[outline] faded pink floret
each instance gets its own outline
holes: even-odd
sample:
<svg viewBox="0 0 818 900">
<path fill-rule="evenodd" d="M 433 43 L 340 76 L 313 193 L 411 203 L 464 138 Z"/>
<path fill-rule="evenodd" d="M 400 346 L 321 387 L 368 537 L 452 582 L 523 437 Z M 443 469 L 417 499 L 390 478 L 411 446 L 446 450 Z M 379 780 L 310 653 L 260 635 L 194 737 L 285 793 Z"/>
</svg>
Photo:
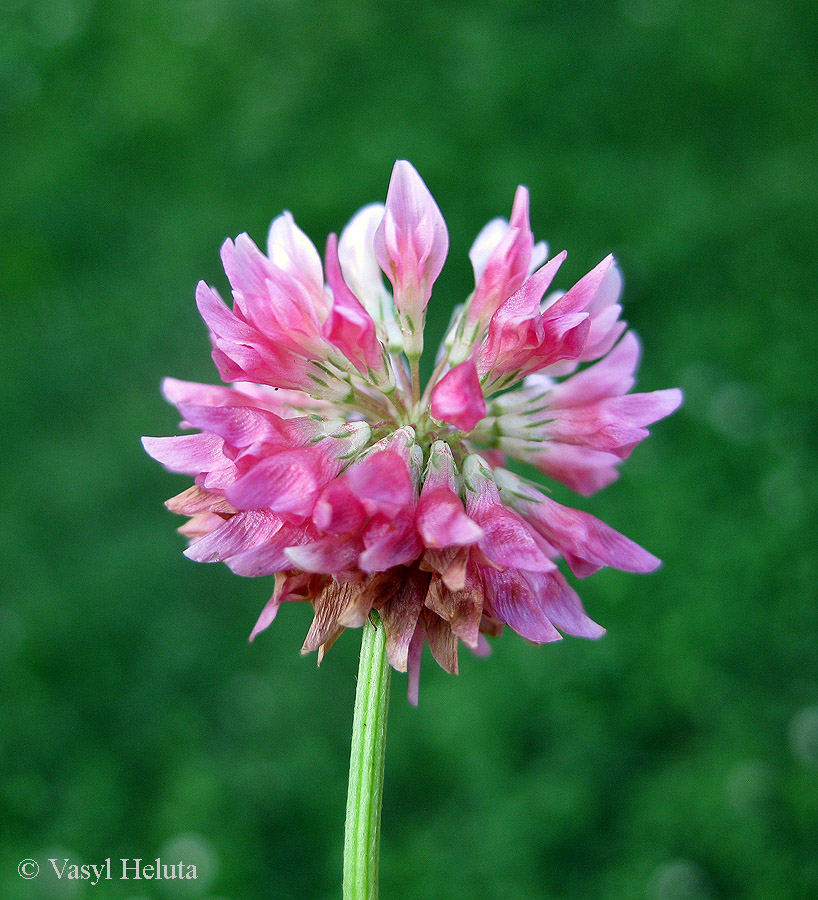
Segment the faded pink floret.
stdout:
<svg viewBox="0 0 818 900">
<path fill-rule="evenodd" d="M 582 579 L 604 566 L 645 574 L 660 565 L 657 557 L 591 515 L 556 502 L 543 489 L 506 469 L 507 458 L 523 461 L 586 496 L 609 484 L 650 425 L 674 411 L 682 400 L 679 390 L 632 393 L 641 345 L 621 317 L 622 278 L 612 256 L 605 259 L 564 293 L 547 294 L 566 254 L 546 260 L 547 249 L 530 232 L 528 189 L 517 188 L 509 220 L 495 219 L 481 231 L 470 252 L 476 288 L 454 317 L 425 393 L 412 383 L 423 342 L 424 312 L 448 251 L 447 226 L 428 189 L 409 162 L 397 161 L 384 204 L 371 204 L 356 214 L 338 238 L 330 234 L 324 261 L 288 212 L 273 220 L 264 254 L 245 233 L 224 243 L 221 254 L 232 292 L 231 306 L 203 281 L 196 290 L 197 304 L 210 332 L 213 359 L 226 386 L 165 379 L 162 390 L 181 415 L 182 436 L 143 438 L 145 450 L 171 471 L 187 474 L 194 484 L 166 502 L 171 511 L 189 517 L 180 530 L 190 543 L 184 555 L 199 562 L 223 562 L 239 576 L 274 576 L 275 586 L 251 634 L 251 640 L 274 621 L 283 602 L 311 602 L 315 614 L 301 651 L 325 654 L 345 628 L 361 627 L 374 609 L 385 625 L 389 663 L 409 676 L 409 699 L 416 704 L 423 647 L 447 672 L 457 672 L 459 643 L 481 656 L 506 624 L 534 644 L 559 640 L 563 634 L 596 639 L 605 631 L 588 617 L 561 568 Z"/>
</svg>

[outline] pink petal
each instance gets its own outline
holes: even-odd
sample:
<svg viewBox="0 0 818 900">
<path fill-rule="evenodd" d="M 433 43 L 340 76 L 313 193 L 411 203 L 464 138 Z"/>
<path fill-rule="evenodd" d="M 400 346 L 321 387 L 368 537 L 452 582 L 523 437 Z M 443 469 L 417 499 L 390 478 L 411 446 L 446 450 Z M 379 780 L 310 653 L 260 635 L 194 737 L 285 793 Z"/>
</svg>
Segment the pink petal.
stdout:
<svg viewBox="0 0 818 900">
<path fill-rule="evenodd" d="M 349 536 L 327 535 L 315 541 L 284 549 L 284 552 L 295 568 L 308 572 L 334 574 L 354 568 L 361 549 L 360 541 Z"/>
<path fill-rule="evenodd" d="M 545 643 L 561 640 L 561 636 L 548 617 L 539 594 L 532 591 L 528 581 L 515 569 L 500 571 L 481 566 L 480 570 L 486 586 L 486 593 L 495 616 L 507 624 L 515 631 L 526 639 L 535 643 Z M 545 576 L 539 581 L 548 582 L 549 576 Z"/>
<path fill-rule="evenodd" d="M 247 447 L 260 442 L 293 445 L 294 441 L 294 431 L 285 420 L 270 412 L 246 406 L 235 407 L 225 406 L 202 406 L 189 403 L 179 403 L 180 411 L 190 425 L 218 435 L 230 446 L 240 448 Z"/>
<path fill-rule="evenodd" d="M 483 534 L 482 529 L 466 515 L 458 491 L 458 482 L 455 472 L 452 451 L 446 442 L 438 440 L 432 444 L 416 516 L 417 528 L 427 548 L 437 548 L 468 545 L 477 541 Z"/>
<path fill-rule="evenodd" d="M 252 642 L 258 634 L 265 630 L 272 624 L 276 617 L 280 606 L 281 601 L 279 597 L 274 594 L 264 607 L 254 627 L 251 632 L 249 639 Z"/>
<path fill-rule="evenodd" d="M 517 380 L 531 373 L 541 371 L 563 360 L 577 360 L 585 348 L 590 322 L 587 312 L 553 317 L 546 314 L 542 318 L 540 325 L 543 337 L 525 353 L 518 355 L 515 366 L 505 366 L 506 370 L 515 369 Z"/>
<path fill-rule="evenodd" d="M 449 241 L 445 221 L 428 189 L 412 165 L 403 159 L 395 163 L 387 194 L 384 217 L 374 236 L 374 248 L 379 264 L 395 288 L 395 304 L 406 313 L 403 303 L 405 289 L 420 288 L 420 310 L 428 303 L 433 284 L 442 269 L 448 251 Z"/>
<path fill-rule="evenodd" d="M 400 514 L 413 499 L 414 492 L 408 467 L 402 456 L 396 450 L 385 450 L 373 453 L 364 460 L 351 466 L 344 474 L 350 489 L 362 504 L 369 515 L 380 513 L 392 518 Z"/>
<path fill-rule="evenodd" d="M 227 381 L 248 381 L 288 388 L 301 389 L 308 383 L 306 375 L 310 365 L 306 359 L 295 356 L 291 351 L 272 343 L 256 328 L 239 318 L 227 308 L 217 293 L 201 281 L 197 287 L 196 298 L 200 313 L 210 329 L 214 347 L 212 355 L 222 378 Z"/>
<path fill-rule="evenodd" d="M 510 221 L 502 237 L 483 266 L 478 279 L 473 297 L 467 309 L 467 321 L 487 323 L 498 307 L 509 297 L 520 288 L 527 277 L 534 241 L 529 222 L 529 196 L 526 187 L 520 186 L 516 192 Z"/>
<path fill-rule="evenodd" d="M 226 495 L 228 500 L 239 509 L 254 509 L 267 507 L 277 512 L 300 516 L 309 515 L 319 490 L 340 470 L 341 464 L 338 460 L 329 460 L 315 448 L 303 448 L 298 450 L 282 450 L 274 452 L 262 459 L 228 488 Z"/>
<path fill-rule="evenodd" d="M 238 312 L 247 318 L 252 307 L 263 308 L 268 298 L 267 284 L 272 274 L 272 268 L 269 261 L 246 233 L 241 233 L 234 241 L 226 239 L 221 248 L 222 263 L 233 291 Z"/>
<path fill-rule="evenodd" d="M 588 307 L 592 320 L 586 347 L 582 355 L 582 361 L 590 361 L 604 356 L 613 346 L 626 327 L 626 323 L 619 320 L 622 310 L 618 302 L 622 291 L 622 276 L 615 261 L 606 272 L 593 300 Z"/>
<path fill-rule="evenodd" d="M 635 445 L 649 435 L 646 426 L 672 413 L 682 402 L 682 392 L 676 388 L 641 394 L 630 394 L 620 397 L 605 398 L 595 403 L 567 409 L 553 410 L 554 418 L 547 426 L 547 433 L 554 439 L 568 443 L 583 444 L 597 450 L 608 451 L 625 459 Z"/>
<path fill-rule="evenodd" d="M 514 294 L 507 299 L 497 310 L 492 320 L 492 328 L 499 330 L 508 327 L 515 328 L 524 321 L 539 316 L 541 300 L 567 255 L 563 250 L 529 277 Z"/>
<path fill-rule="evenodd" d="M 189 403 L 201 406 L 237 406 L 263 407 L 264 405 L 255 398 L 235 388 L 222 385 L 213 385 L 190 382 L 168 377 L 162 381 L 162 393 L 166 400 L 177 406 L 181 403 Z"/>
<path fill-rule="evenodd" d="M 555 568 L 554 563 L 545 556 L 523 521 L 504 507 L 498 506 L 491 513 L 481 514 L 469 509 L 471 515 L 483 529 L 484 535 L 478 545 L 488 558 L 502 566 L 517 567 L 531 571 L 549 571 Z"/>
<path fill-rule="evenodd" d="M 633 332 L 628 332 L 614 349 L 601 360 L 551 388 L 548 395 L 548 404 L 550 408 L 577 406 L 605 398 L 626 394 L 633 387 L 634 379 L 633 375 L 638 365 L 641 350 L 638 338 Z"/>
<path fill-rule="evenodd" d="M 446 373 L 434 387 L 431 397 L 431 414 L 436 419 L 447 422 L 464 431 L 470 431 L 486 414 L 486 406 L 477 372 L 474 357 L 470 357 Z"/>
<path fill-rule="evenodd" d="M 410 704 L 417 707 L 419 696 L 419 683 L 422 653 L 426 635 L 422 620 L 419 619 L 409 645 L 407 659 L 408 685 L 407 697 Z"/>
<path fill-rule="evenodd" d="M 554 441 L 547 441 L 527 459 L 541 471 L 566 485 L 577 492 L 586 496 L 593 494 L 612 483 L 620 476 L 617 467 L 622 460 L 614 454 L 585 447 L 566 444 Z"/>
<path fill-rule="evenodd" d="M 544 576 L 528 576 L 530 581 L 542 605 L 544 613 L 553 624 L 562 631 L 573 636 L 596 639 L 605 634 L 605 629 L 588 617 L 577 594 L 567 583 L 561 573 L 554 572 Z"/>
<path fill-rule="evenodd" d="M 312 513 L 313 521 L 319 530 L 335 534 L 356 534 L 366 522 L 367 515 L 362 503 L 350 488 L 347 479 L 337 478 L 330 482 L 324 489 L 316 501 Z"/>
<path fill-rule="evenodd" d="M 259 336 L 256 329 L 240 319 L 229 309 L 216 291 L 208 286 L 204 281 L 200 281 L 197 286 L 196 293 L 196 303 L 202 317 L 214 335 L 236 343 L 246 342 L 250 344 L 255 343 Z"/>
<path fill-rule="evenodd" d="M 448 443 L 442 440 L 437 440 L 432 443 L 429 452 L 429 457 L 424 476 L 423 490 L 435 490 L 439 488 L 447 488 L 454 493 L 458 493 L 458 481 L 455 470 L 453 453 Z"/>
<path fill-rule="evenodd" d="M 585 576 L 605 565 L 632 572 L 643 573 L 652 571 L 660 565 L 660 560 L 631 540 L 600 520 L 584 512 L 559 504 L 538 491 L 524 484 L 510 473 L 498 472 L 502 493 L 538 532 L 563 554 L 575 574 Z"/>
<path fill-rule="evenodd" d="M 373 237 L 375 254 L 381 267 L 393 285 L 394 306 L 397 310 L 404 353 L 412 359 L 419 358 L 422 352 L 425 309 L 431 294 L 433 284 L 441 271 L 448 249 L 448 235 L 443 217 L 420 176 L 408 162 L 399 159 L 394 168 L 388 191 L 384 216 Z"/>
<path fill-rule="evenodd" d="M 188 435 L 165 437 L 142 437 L 142 444 L 147 453 L 171 471 L 194 475 L 225 468 L 230 465 L 230 461 L 223 454 L 224 441 L 214 434 L 194 434 Z"/>
<path fill-rule="evenodd" d="M 314 245 L 307 235 L 296 225 L 291 214 L 286 211 L 272 221 L 268 234 L 267 245 L 267 255 L 274 265 L 294 276 L 309 288 L 312 293 L 320 296 L 323 286 L 323 276 L 320 257 Z"/>
<path fill-rule="evenodd" d="M 211 333 L 211 338 L 213 345 L 211 356 L 221 378 L 226 382 L 243 380 L 258 377 L 260 382 L 265 380 L 257 374 L 265 370 L 265 365 L 260 355 L 250 347 L 242 346 L 241 359 L 241 364 L 234 358 L 236 347 L 228 341 L 222 339 Z"/>
<path fill-rule="evenodd" d="M 226 564 L 235 574 L 247 577 L 257 577 L 282 572 L 292 568 L 292 564 L 285 551 L 287 549 L 315 539 L 315 534 L 309 528 L 284 522 L 279 529 L 267 540 L 225 559 Z"/>
<path fill-rule="evenodd" d="M 552 309 L 559 309 L 560 314 L 580 312 L 587 311 L 594 300 L 609 270 L 613 266 L 614 260 L 613 255 L 609 255 L 584 276 L 553 304 Z"/>
<path fill-rule="evenodd" d="M 282 520 L 268 510 L 249 510 L 240 512 L 230 518 L 218 529 L 195 541 L 184 551 L 184 555 L 195 561 L 202 562 L 222 561 L 239 553 L 249 550 L 273 537 L 281 528 Z"/>
<path fill-rule="evenodd" d="M 312 575 L 304 573 L 300 573 L 292 575 L 277 576 L 275 589 L 272 597 L 265 606 L 248 640 L 253 641 L 256 636 L 273 622 L 282 603 L 290 601 L 302 601 L 311 598 L 314 579 Z"/>
<path fill-rule="evenodd" d="M 416 514 L 417 528 L 426 547 L 433 548 L 470 545 L 481 539 L 484 535 L 483 529 L 467 516 L 460 498 L 448 488 L 442 487 L 432 490 L 424 490 L 419 501 Z"/>
<path fill-rule="evenodd" d="M 518 568 L 534 571 L 549 571 L 555 568 L 554 563 L 543 553 L 525 522 L 517 515 L 502 504 L 497 488 L 478 456 L 472 455 L 465 460 L 463 470 L 466 487 L 466 513 L 483 529 L 484 535 L 477 544 L 489 559 L 501 566 Z"/>
<path fill-rule="evenodd" d="M 395 519 L 380 514 L 372 518 L 362 535 L 365 549 L 360 555 L 358 563 L 361 570 L 367 572 L 385 571 L 396 566 L 406 565 L 416 560 L 423 548 L 411 517 L 402 517 Z"/>
<path fill-rule="evenodd" d="M 203 537 L 221 527 L 225 521 L 224 517 L 211 512 L 201 512 L 195 514 L 183 525 L 177 529 L 178 532 L 191 540 Z"/>
<path fill-rule="evenodd" d="M 383 369 L 383 348 L 376 335 L 375 325 L 371 316 L 345 283 L 339 265 L 336 236 L 332 233 L 327 242 L 326 257 L 327 279 L 333 295 L 332 307 L 323 328 L 323 335 L 335 346 L 365 375 L 369 369 L 376 371 Z"/>
<path fill-rule="evenodd" d="M 555 317 L 544 318 L 540 308 L 541 299 L 557 272 L 566 255 L 563 251 L 528 278 L 519 289 L 500 305 L 491 319 L 485 343 L 479 348 L 476 359 L 477 372 L 482 376 L 491 373 L 491 381 L 497 380 L 503 374 L 521 369 L 533 352 L 542 346 L 546 336 L 542 323 L 549 322 L 549 341 L 562 338 L 568 329 L 581 324 L 582 319 L 570 320 L 561 330 L 550 321 Z M 551 353 L 550 343 L 546 349 Z"/>
<path fill-rule="evenodd" d="M 217 328 L 211 325 L 211 330 L 224 342 L 252 347 L 267 360 L 274 360 L 288 354 L 299 354 L 307 358 L 318 359 L 326 356 L 327 345 L 320 333 L 320 326 L 328 312 L 328 299 L 325 294 L 322 274 L 316 283 L 311 275 L 305 275 L 297 270 L 284 269 L 267 259 L 245 233 L 233 242 L 227 239 L 222 248 L 222 259 L 233 290 L 234 316 L 256 332 L 242 341 L 238 339 L 236 328 L 226 332 L 224 322 Z M 229 356 L 247 368 L 235 355 L 241 349 L 237 348 L 232 352 L 226 350 Z"/>
</svg>

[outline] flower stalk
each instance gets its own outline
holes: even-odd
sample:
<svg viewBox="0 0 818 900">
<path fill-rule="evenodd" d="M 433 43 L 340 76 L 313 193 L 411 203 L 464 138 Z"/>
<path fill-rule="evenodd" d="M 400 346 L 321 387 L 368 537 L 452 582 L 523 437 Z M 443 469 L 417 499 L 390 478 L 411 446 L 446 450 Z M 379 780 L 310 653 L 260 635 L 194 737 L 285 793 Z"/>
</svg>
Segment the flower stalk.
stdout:
<svg viewBox="0 0 818 900">
<path fill-rule="evenodd" d="M 418 406 L 420 399 L 420 384 L 419 357 L 409 357 L 411 384 L 411 392 L 413 409 Z"/>
<path fill-rule="evenodd" d="M 387 658 L 385 629 L 377 612 L 373 610 L 363 629 L 353 723 L 345 830 L 343 873 L 343 900 L 377 900 L 381 810 L 384 770 L 386 729 L 391 669 Z"/>
</svg>

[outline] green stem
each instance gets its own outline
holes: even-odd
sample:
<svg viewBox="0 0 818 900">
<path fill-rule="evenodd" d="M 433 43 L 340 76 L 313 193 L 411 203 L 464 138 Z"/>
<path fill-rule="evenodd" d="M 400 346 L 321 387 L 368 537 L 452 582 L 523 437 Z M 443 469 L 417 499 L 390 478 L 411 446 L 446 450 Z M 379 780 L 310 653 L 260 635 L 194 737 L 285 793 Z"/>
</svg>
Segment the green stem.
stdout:
<svg viewBox="0 0 818 900">
<path fill-rule="evenodd" d="M 370 620 L 364 623 L 354 713 L 345 832 L 343 878 L 343 900 L 377 900 L 381 805 L 383 784 L 386 728 L 391 670 L 386 655 L 385 630 L 377 613 L 373 610 Z"/>
<path fill-rule="evenodd" d="M 413 407 L 416 408 L 420 400 L 420 384 L 419 361 L 419 357 L 409 357 L 411 381 L 412 399 Z"/>
</svg>

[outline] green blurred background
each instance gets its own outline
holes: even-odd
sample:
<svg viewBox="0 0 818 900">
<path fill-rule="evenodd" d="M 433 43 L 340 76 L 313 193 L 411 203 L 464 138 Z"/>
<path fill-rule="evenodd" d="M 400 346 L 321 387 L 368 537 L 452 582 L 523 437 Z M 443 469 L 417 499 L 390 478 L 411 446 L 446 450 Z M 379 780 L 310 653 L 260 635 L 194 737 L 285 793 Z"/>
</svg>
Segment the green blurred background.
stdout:
<svg viewBox="0 0 818 900">
<path fill-rule="evenodd" d="M 348 745 L 359 635 L 347 633 L 320 668 L 298 652 L 311 610 L 295 604 L 252 646 L 246 638 L 273 585 L 189 562 L 162 501 L 187 485 L 143 455 L 140 434 L 174 434 L 178 417 L 158 396 L 161 376 L 217 381 L 192 294 L 199 277 L 225 289 L 218 253 L 223 238 L 245 230 L 262 243 L 271 218 L 287 207 L 319 246 L 364 203 L 383 199 L 394 158 L 410 158 L 433 191 L 449 225 L 452 251 L 429 312 L 435 337 L 472 283 L 467 248 L 489 217 L 508 214 L 517 183 L 531 187 L 534 234 L 569 252 L 562 288 L 613 249 L 626 276 L 626 314 L 646 344 L 640 388 L 684 387 L 686 405 L 635 452 L 617 485 L 577 505 L 614 524 L 663 558 L 665 567 L 649 578 L 604 571 L 580 586 L 588 611 L 610 630 L 602 641 L 533 648 L 508 631 L 486 661 L 462 653 L 462 674 L 451 678 L 426 658 L 418 710 L 405 702 L 405 675 L 393 678 L 382 853 L 382 897 L 415 900 L 812 900 L 818 896 L 818 697 L 814 345 L 816 218 L 817 31 L 814 4 L 692 0 L 401 2 L 261 0 L 4 0 L 0 14 L 0 106 L 3 465 L 0 754 L 0 895 L 4 898 L 338 898 Z M 199 864 L 197 882 L 58 883 L 51 872 L 24 882 L 15 869 L 23 857 L 91 862 L 160 855 Z"/>
</svg>

